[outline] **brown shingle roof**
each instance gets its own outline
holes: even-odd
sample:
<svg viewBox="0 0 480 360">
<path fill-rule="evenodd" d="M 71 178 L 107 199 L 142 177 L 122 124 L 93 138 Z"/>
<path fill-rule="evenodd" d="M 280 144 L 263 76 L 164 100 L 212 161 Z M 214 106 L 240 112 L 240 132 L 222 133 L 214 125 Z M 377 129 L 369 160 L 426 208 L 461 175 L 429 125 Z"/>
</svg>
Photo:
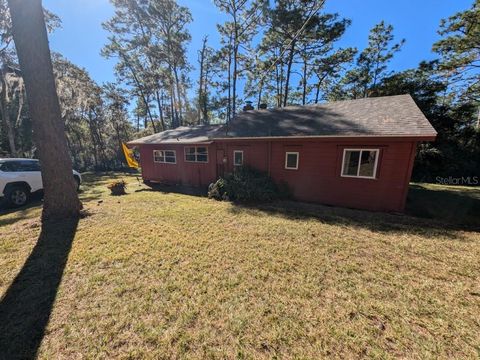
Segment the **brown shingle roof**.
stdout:
<svg viewBox="0 0 480 360">
<path fill-rule="evenodd" d="M 193 144 L 210 142 L 215 135 L 222 129 L 224 125 L 198 125 L 200 126 L 186 127 L 179 127 L 175 129 L 168 130 L 145 137 L 131 141 L 127 144 L 131 145 L 164 143 L 166 144 L 187 143 Z M 220 134 L 224 135 L 225 131 Z"/>
<path fill-rule="evenodd" d="M 295 106 L 274 109 L 249 111 L 240 113 L 232 120 L 228 127 L 224 126 L 200 126 L 189 128 L 181 128 L 164 132 L 131 142 L 131 144 L 173 142 L 172 138 L 180 142 L 209 141 L 221 138 L 245 138 L 334 136 L 339 137 L 362 136 L 377 136 L 402 137 L 413 136 L 421 138 L 430 139 L 438 134 L 409 95 L 391 96 L 341 101 L 315 105 Z"/>
<path fill-rule="evenodd" d="M 296 106 L 267 110 L 258 110 L 239 113 L 229 126 L 228 137 L 261 137 L 320 136 L 399 136 L 415 135 L 435 136 L 436 132 L 413 100 L 410 95 L 393 96 L 341 101 L 316 105 Z"/>
</svg>

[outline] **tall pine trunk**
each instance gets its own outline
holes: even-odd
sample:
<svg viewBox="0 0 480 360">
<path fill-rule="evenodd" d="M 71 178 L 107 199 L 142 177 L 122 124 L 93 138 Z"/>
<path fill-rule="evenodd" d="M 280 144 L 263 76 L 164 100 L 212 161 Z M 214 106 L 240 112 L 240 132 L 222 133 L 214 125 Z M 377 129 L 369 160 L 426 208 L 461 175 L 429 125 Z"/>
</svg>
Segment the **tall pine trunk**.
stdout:
<svg viewBox="0 0 480 360">
<path fill-rule="evenodd" d="M 291 71 L 294 57 L 295 45 L 295 41 L 292 41 L 289 53 L 289 56 L 287 66 L 287 70 L 285 84 L 284 99 L 283 104 L 284 108 L 288 104 L 289 86 Z"/>
<path fill-rule="evenodd" d="M 198 97 L 198 119 L 197 121 L 199 125 L 205 122 L 205 119 L 202 119 L 202 112 L 204 99 L 203 90 L 204 83 L 205 63 L 205 57 L 207 42 L 208 37 L 206 35 L 203 39 L 202 51 L 201 49 L 200 53 L 200 57 L 199 61 L 200 67 L 199 84 Z"/>
<path fill-rule="evenodd" d="M 230 37 L 229 49 L 228 60 L 228 77 L 227 81 L 228 85 L 228 95 L 227 116 L 227 125 L 231 120 L 232 101 L 231 94 L 231 73 L 232 57 L 232 53 L 231 44 L 232 38 Z"/>
<path fill-rule="evenodd" d="M 237 91 L 236 91 L 238 71 L 238 45 L 234 45 L 233 58 L 233 66 L 232 87 L 232 116 L 235 117 L 236 111 L 236 97 Z"/>
<path fill-rule="evenodd" d="M 68 151 L 64 125 L 61 119 L 61 113 L 56 90 L 46 28 L 41 0 L 8 0 L 13 26 L 13 36 L 25 85 L 33 127 L 34 138 L 42 165 L 42 173 L 44 192 L 44 202 L 42 219 L 59 219 L 73 217 L 78 217 L 82 206 L 78 198 L 76 186 L 72 172 L 72 162 Z"/>
<path fill-rule="evenodd" d="M 156 95 L 157 105 L 159 111 L 159 115 L 162 128 L 162 132 L 166 130 L 164 117 L 163 112 L 163 108 L 162 103 L 160 97 L 159 91 L 157 89 L 155 92 Z"/>
<path fill-rule="evenodd" d="M 235 6 L 235 2 L 232 2 L 233 14 L 232 12 L 233 18 L 234 29 L 233 46 L 233 65 L 232 88 L 232 116 L 235 117 L 236 113 L 236 96 L 237 92 L 236 90 L 238 73 L 238 62 L 239 40 L 239 26 L 237 20 L 237 10 Z"/>
<path fill-rule="evenodd" d="M 258 98 L 257 103 L 257 109 L 260 109 L 260 107 L 262 103 L 263 83 L 263 79 L 262 79 L 259 84 Z"/>
<path fill-rule="evenodd" d="M 182 101 L 181 88 L 178 73 L 177 65 L 175 64 L 174 63 L 173 69 L 175 81 L 175 86 L 177 99 L 178 109 L 178 113 L 177 118 L 178 116 L 178 122 L 180 126 L 183 126 L 183 106 Z"/>
<path fill-rule="evenodd" d="M 205 71 L 204 87 L 203 92 L 203 98 L 202 105 L 203 105 L 202 109 L 204 124 L 208 124 L 209 123 L 208 106 L 208 76 L 209 72 L 207 68 Z"/>
<path fill-rule="evenodd" d="M 305 105 L 306 103 L 307 89 L 307 76 L 308 72 L 307 63 L 307 59 L 305 56 L 303 59 L 303 78 L 302 85 L 303 89 L 302 96 L 302 105 Z"/>
<path fill-rule="evenodd" d="M 315 104 L 318 104 L 320 95 L 321 87 L 321 86 L 327 75 L 327 74 L 320 76 L 317 74 L 318 79 L 318 83 L 316 85 L 316 91 L 315 100 Z"/>
</svg>

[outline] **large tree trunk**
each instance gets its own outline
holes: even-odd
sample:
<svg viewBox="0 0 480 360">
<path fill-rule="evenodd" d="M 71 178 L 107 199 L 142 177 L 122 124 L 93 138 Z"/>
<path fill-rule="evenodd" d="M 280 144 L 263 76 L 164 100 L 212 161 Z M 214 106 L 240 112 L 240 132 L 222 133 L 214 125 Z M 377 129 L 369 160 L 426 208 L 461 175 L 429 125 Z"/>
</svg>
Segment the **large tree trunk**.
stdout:
<svg viewBox="0 0 480 360">
<path fill-rule="evenodd" d="M 8 0 L 13 26 L 13 36 L 25 85 L 33 127 L 34 138 L 42 166 L 42 174 L 44 189 L 44 202 L 42 219 L 59 219 L 73 217 L 78 217 L 82 206 L 78 198 L 76 187 L 72 173 L 72 163 L 67 146 L 64 125 L 61 119 L 61 113 L 56 90 L 50 53 L 41 0 Z"/>
</svg>

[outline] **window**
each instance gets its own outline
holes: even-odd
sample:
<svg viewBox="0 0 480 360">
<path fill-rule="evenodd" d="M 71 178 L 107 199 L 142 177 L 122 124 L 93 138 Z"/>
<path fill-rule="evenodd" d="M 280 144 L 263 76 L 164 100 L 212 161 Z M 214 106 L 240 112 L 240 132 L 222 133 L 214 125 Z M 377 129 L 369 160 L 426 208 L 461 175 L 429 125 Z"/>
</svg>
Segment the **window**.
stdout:
<svg viewBox="0 0 480 360">
<path fill-rule="evenodd" d="M 22 171 L 18 163 L 19 162 L 9 161 L 1 164 L 0 169 L 1 171 L 6 172 L 17 172 Z"/>
<path fill-rule="evenodd" d="M 243 164 L 243 151 L 239 150 L 235 150 L 234 153 L 234 165 L 237 166 L 242 166 Z"/>
<path fill-rule="evenodd" d="M 19 162 L 21 171 L 30 172 L 37 172 L 41 171 L 39 161 L 33 160 L 31 161 L 23 161 Z"/>
<path fill-rule="evenodd" d="M 154 156 L 154 162 L 159 163 L 163 163 L 176 164 L 176 152 L 173 150 L 154 150 L 153 154 Z"/>
<path fill-rule="evenodd" d="M 377 149 L 361 149 L 356 150 L 354 149 L 345 149 L 343 156 L 342 172 L 342 176 L 347 177 L 352 177 L 367 178 L 374 179 L 376 176 L 376 171 L 377 167 L 379 150 Z"/>
<path fill-rule="evenodd" d="M 4 172 L 37 172 L 41 171 L 39 161 L 35 160 L 24 160 L 20 161 L 7 161 L 3 163 L 0 164 L 0 170 Z"/>
<path fill-rule="evenodd" d="M 185 147 L 185 161 L 190 162 L 201 162 L 205 163 L 208 162 L 208 148 L 206 147 L 199 147 L 196 146 L 192 147 Z"/>
<path fill-rule="evenodd" d="M 298 152 L 286 152 L 285 165 L 285 169 L 298 170 L 299 154 Z"/>
</svg>

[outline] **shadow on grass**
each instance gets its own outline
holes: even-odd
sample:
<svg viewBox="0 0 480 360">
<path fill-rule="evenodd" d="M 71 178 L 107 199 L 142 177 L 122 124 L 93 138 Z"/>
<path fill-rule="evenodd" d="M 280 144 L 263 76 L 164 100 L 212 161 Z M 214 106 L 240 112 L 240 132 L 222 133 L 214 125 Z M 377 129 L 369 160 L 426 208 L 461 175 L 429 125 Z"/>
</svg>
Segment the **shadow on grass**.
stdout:
<svg viewBox="0 0 480 360">
<path fill-rule="evenodd" d="M 34 211 L 33 213 L 34 208 L 40 207 L 42 204 L 42 196 L 39 192 L 35 194 L 32 194 L 30 201 L 27 205 L 19 208 L 11 208 L 6 205 L 5 202 L 0 203 L 0 226 L 10 225 L 16 223 L 17 221 L 24 220 L 30 217 L 30 215 L 35 215 Z M 2 218 L 2 216 L 11 214 L 15 216 L 7 218 Z"/>
<path fill-rule="evenodd" d="M 241 204 L 235 203 L 230 211 L 235 214 L 240 214 L 246 212 L 251 214 L 255 211 L 259 211 L 274 216 L 279 216 L 283 218 L 295 220 L 304 220 L 313 219 L 326 224 L 345 226 L 356 228 L 367 229 L 374 232 L 397 234 L 408 234 L 431 237 L 440 236 L 448 238 L 462 240 L 464 237 L 456 231 L 461 230 L 480 231 L 480 226 L 449 224 L 436 220 L 418 218 L 406 215 L 375 212 L 312 204 L 302 203 L 291 201 L 281 201 L 268 204 Z"/>
<path fill-rule="evenodd" d="M 24 220 L 37 215 L 32 210 L 43 205 L 43 195 L 40 191 L 31 195 L 29 202 L 24 206 L 18 208 L 12 207 L 8 207 L 4 200 L 0 201 L 0 226 L 4 226 L 13 224 L 20 220 Z M 80 200 L 84 203 L 101 199 L 105 191 L 95 189 L 94 186 L 96 184 L 93 179 L 88 182 L 82 184 L 78 193 Z M 6 218 L 2 218 L 2 216 L 12 214 L 13 216 Z"/>
<path fill-rule="evenodd" d="M 43 226 L 36 245 L 20 271 L 5 293 L 0 302 L 0 359 L 35 359 L 46 329 L 68 257 L 78 224 L 78 220 L 67 220 L 60 223 L 46 222 Z"/>
<path fill-rule="evenodd" d="M 458 238 L 459 234 L 452 234 L 456 230 L 480 231 L 480 192 L 470 191 L 458 191 L 454 189 L 445 189 L 433 191 L 419 185 L 411 185 L 409 193 L 405 215 L 366 211 L 289 201 L 283 201 L 267 204 L 256 203 L 252 204 L 243 204 L 235 203 L 231 211 L 235 213 L 246 211 L 257 210 L 274 215 L 295 219 L 315 218 L 323 222 L 341 224 L 366 228 L 373 231 L 407 233 L 448 236 Z M 135 192 L 152 191 L 198 196 L 207 196 L 207 187 L 196 187 L 180 185 L 156 184 L 151 184 L 149 189 L 142 189 Z"/>
<path fill-rule="evenodd" d="M 407 202 L 406 213 L 416 217 L 441 220 L 458 226 L 475 227 L 480 228 L 480 191 L 474 189 L 468 190 L 449 190 L 451 191 L 429 189 L 423 185 L 413 184 L 410 187 Z"/>
</svg>

